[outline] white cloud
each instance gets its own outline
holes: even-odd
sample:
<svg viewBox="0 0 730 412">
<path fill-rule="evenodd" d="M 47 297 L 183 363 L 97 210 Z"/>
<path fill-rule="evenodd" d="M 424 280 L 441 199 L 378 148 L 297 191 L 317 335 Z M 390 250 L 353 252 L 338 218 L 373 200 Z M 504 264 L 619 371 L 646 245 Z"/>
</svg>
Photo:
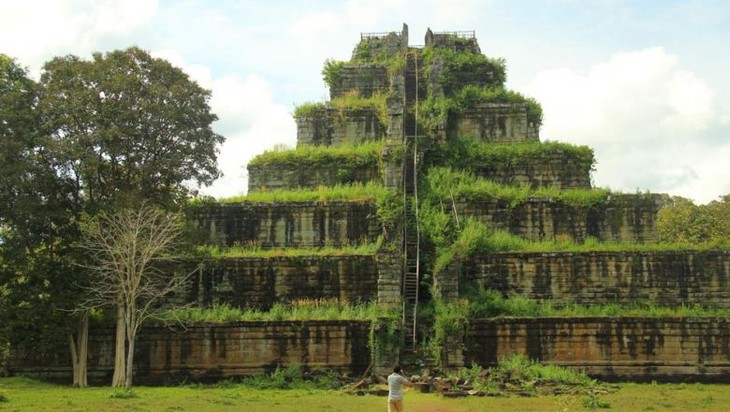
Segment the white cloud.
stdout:
<svg viewBox="0 0 730 412">
<path fill-rule="evenodd" d="M 252 158 L 277 144 L 285 144 L 293 147 L 296 143 L 296 128 L 293 118 L 285 106 L 274 102 L 269 85 L 258 76 L 250 76 L 242 80 L 235 76 L 230 75 L 213 80 L 213 96 L 211 103 L 212 111 L 220 117 L 213 129 L 227 139 L 220 149 L 218 164 L 224 175 L 208 188 L 204 188 L 201 192 L 216 197 L 224 197 L 246 193 L 248 181 L 245 166 Z"/>
<path fill-rule="evenodd" d="M 115 0 L 82 0 L 60 1 L 26 0 L 3 3 L 3 11 L 0 15 L 0 48 L 2 52 L 18 59 L 21 64 L 29 66 L 33 75 L 37 75 L 43 63 L 55 56 L 73 54 L 84 56 L 98 50 L 108 50 L 115 47 L 127 47 L 130 43 L 120 44 L 116 41 L 127 41 L 137 31 L 143 31 L 155 15 L 157 8 L 157 0 L 136 0 L 119 2 Z"/>
<path fill-rule="evenodd" d="M 307 36 L 326 33 L 335 33 L 340 29 L 343 23 L 343 19 L 337 14 L 333 12 L 314 12 L 300 17 L 291 25 L 290 33 L 294 36 Z"/>
<path fill-rule="evenodd" d="M 245 166 L 252 158 L 277 144 L 296 145 L 296 128 L 293 118 L 285 106 L 274 102 L 270 86 L 264 79 L 256 75 L 250 75 L 242 79 L 239 75 L 229 74 L 215 78 L 209 68 L 201 64 L 187 62 L 180 54 L 172 50 L 163 50 L 151 53 L 156 57 L 163 58 L 184 71 L 203 87 L 211 90 L 212 96 L 210 101 L 211 111 L 220 118 L 213 125 L 214 131 L 227 138 L 220 148 L 217 165 L 224 174 L 209 187 L 199 189 L 202 194 L 218 197 L 228 197 L 246 193 L 248 181 Z"/>
<path fill-rule="evenodd" d="M 561 140 L 593 146 L 598 162 L 598 169 L 594 176 L 597 185 L 627 191 L 638 189 L 665 192 L 691 197 L 703 203 L 714 199 L 728 189 L 726 182 L 730 179 L 730 171 L 720 153 L 730 150 L 728 139 L 717 138 L 730 134 L 730 127 L 723 121 L 724 115 L 717 111 L 713 92 L 702 79 L 681 67 L 677 57 L 658 47 L 613 55 L 608 61 L 595 64 L 584 74 L 565 68 L 539 72 L 527 92 L 543 104 L 545 121 L 541 133 L 542 139 Z M 727 143 L 718 150 L 717 140 Z"/>
</svg>

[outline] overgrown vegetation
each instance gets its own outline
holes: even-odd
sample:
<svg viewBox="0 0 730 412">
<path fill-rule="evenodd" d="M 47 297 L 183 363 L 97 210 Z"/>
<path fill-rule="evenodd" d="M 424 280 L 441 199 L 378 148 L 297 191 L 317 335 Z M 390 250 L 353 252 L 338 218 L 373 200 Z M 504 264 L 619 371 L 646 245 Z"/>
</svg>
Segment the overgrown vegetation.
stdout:
<svg viewBox="0 0 730 412">
<path fill-rule="evenodd" d="M 338 247 L 327 246 L 314 249 L 310 248 L 306 249 L 296 248 L 263 248 L 256 244 L 244 245 L 228 247 L 222 247 L 214 245 L 203 245 L 197 247 L 197 252 L 202 256 L 209 256 L 215 258 L 267 258 L 290 257 L 321 256 L 321 257 L 332 256 L 345 256 L 356 255 L 365 256 L 374 255 L 382 245 L 382 237 L 379 237 L 377 242 L 364 244 Z"/>
<path fill-rule="evenodd" d="M 495 367 L 487 369 L 473 363 L 471 367 L 459 369 L 455 375 L 458 379 L 469 383 L 469 385 L 488 394 L 515 393 L 534 395 L 541 395 L 567 393 L 586 393 L 586 391 L 600 386 L 602 384 L 582 373 L 555 365 L 543 364 L 521 355 L 501 358 Z"/>
<path fill-rule="evenodd" d="M 297 363 L 291 363 L 284 366 L 279 364 L 275 370 L 268 374 L 254 376 L 245 378 L 239 382 L 242 386 L 265 390 L 278 389 L 315 389 L 328 390 L 339 389 L 346 381 L 338 374 L 332 371 L 319 368 L 307 370 Z"/>
<path fill-rule="evenodd" d="M 390 196 L 390 192 L 383 186 L 374 182 L 370 182 L 363 184 L 357 183 L 349 185 L 321 186 L 315 189 L 311 189 L 303 188 L 299 189 L 263 191 L 250 193 L 246 195 L 227 198 L 218 199 L 219 203 L 227 204 L 234 203 L 264 203 L 287 202 L 312 202 L 317 201 L 321 202 L 328 201 L 372 201 L 381 196 Z M 199 202 L 191 202 L 193 206 Z"/>
<path fill-rule="evenodd" d="M 383 126 L 387 125 L 388 121 L 386 100 L 388 95 L 384 93 L 374 93 L 368 97 L 363 97 L 354 91 L 342 96 L 332 99 L 330 102 L 331 107 L 337 109 L 340 116 L 344 116 L 346 112 L 355 114 L 370 111 L 374 112 Z"/>
<path fill-rule="evenodd" d="M 374 320 L 380 318 L 392 318 L 395 314 L 374 302 L 362 303 L 349 303 L 334 299 L 302 299 L 286 303 L 277 302 L 268 310 L 253 308 L 239 308 L 219 303 L 207 308 L 192 307 L 177 309 L 166 312 L 162 318 L 170 322 L 181 322 L 186 324 L 205 323 L 223 323 L 245 321 L 278 321 L 289 320 L 294 321 L 317 320 Z"/>
<path fill-rule="evenodd" d="M 286 165 L 297 166 L 302 168 L 328 166 L 337 168 L 338 170 L 343 168 L 352 169 L 356 168 L 377 167 L 383 147 L 383 143 L 379 141 L 372 141 L 350 146 L 303 146 L 288 150 L 269 150 L 255 157 L 249 162 L 249 166 L 262 168 L 277 165 Z"/>
<path fill-rule="evenodd" d="M 331 59 L 326 59 L 324 66 L 321 73 L 324 81 L 330 88 L 335 84 L 339 83 L 341 78 L 343 69 L 346 63 L 342 61 L 338 61 Z"/>
<path fill-rule="evenodd" d="M 541 105 L 534 99 L 501 87 L 490 87 L 467 85 L 447 97 L 438 97 L 431 95 L 425 100 L 420 103 L 419 110 L 422 116 L 422 121 L 427 128 L 432 128 L 445 122 L 449 113 L 459 113 L 477 107 L 481 104 L 490 103 L 521 104 L 527 107 L 527 121 L 541 126 L 543 114 Z"/>
<path fill-rule="evenodd" d="M 305 102 L 296 106 L 293 114 L 295 118 L 308 117 L 324 111 L 327 107 L 326 103 L 322 102 Z"/>
<path fill-rule="evenodd" d="M 443 48 L 428 48 L 423 50 L 422 54 L 424 62 L 425 78 L 430 78 L 429 67 L 435 64 L 442 66 L 434 79 L 442 85 L 447 95 L 457 90 L 460 85 L 469 84 L 477 84 L 481 86 L 496 87 L 502 87 L 506 80 L 506 61 L 502 58 L 490 58 L 480 53 L 475 53 L 468 51 Z"/>
<path fill-rule="evenodd" d="M 469 201 L 491 199 L 507 203 L 510 208 L 514 208 L 522 204 L 530 198 L 547 198 L 574 207 L 587 207 L 604 205 L 608 201 L 610 192 L 604 189 L 575 189 L 561 190 L 555 187 L 542 187 L 533 189 L 526 185 L 506 185 L 478 177 L 471 172 L 443 167 L 433 167 L 426 173 L 423 187 L 431 201 L 451 203 L 453 199 Z"/>
<path fill-rule="evenodd" d="M 373 37 L 361 40 L 355 47 L 352 58 L 350 62 L 354 64 L 378 64 L 387 68 L 389 75 L 393 75 L 402 71 L 405 64 L 405 60 L 402 55 L 400 47 L 397 46 L 400 40 L 397 33 L 390 33 L 383 37 Z"/>
<path fill-rule="evenodd" d="M 483 169 L 496 169 L 504 167 L 519 167 L 543 163 L 558 156 L 581 170 L 588 172 L 595 170 L 596 160 L 592 149 L 587 146 L 578 146 L 566 143 L 556 142 L 489 143 L 480 142 L 473 139 L 462 138 L 432 147 L 429 156 L 430 163 L 436 165 L 448 165 L 456 169 L 468 170 Z"/>
<path fill-rule="evenodd" d="M 379 121 L 384 127 L 388 123 L 386 102 L 387 94 L 383 93 L 374 93 L 368 97 L 363 97 L 359 95 L 355 89 L 353 91 L 343 96 L 334 98 L 329 102 L 306 102 L 299 105 L 294 109 L 294 118 L 313 116 L 319 113 L 323 113 L 329 108 L 335 109 L 338 116 L 343 119 L 349 114 L 357 114 L 369 112 L 375 113 Z"/>
<path fill-rule="evenodd" d="M 459 308 L 458 313 L 464 320 L 483 318 L 516 317 L 556 317 L 563 318 L 586 317 L 601 317 L 614 318 L 619 317 L 678 318 L 725 318 L 730 316 L 730 309 L 704 307 L 700 305 L 683 305 L 675 307 L 658 306 L 650 303 L 639 301 L 624 303 L 617 302 L 592 305 L 587 305 L 549 301 L 540 301 L 519 295 L 512 295 L 506 296 L 497 291 L 482 288 L 468 290 L 463 294 L 464 298 L 456 302 L 445 304 L 454 307 Z"/>
<path fill-rule="evenodd" d="M 695 205 L 691 200 L 679 197 L 670 198 L 670 204 L 660 210 L 657 217 L 657 227 L 661 240 L 665 242 L 700 243 L 723 245 L 730 250 L 730 194 L 719 197 L 720 199 L 704 205 Z"/>
</svg>

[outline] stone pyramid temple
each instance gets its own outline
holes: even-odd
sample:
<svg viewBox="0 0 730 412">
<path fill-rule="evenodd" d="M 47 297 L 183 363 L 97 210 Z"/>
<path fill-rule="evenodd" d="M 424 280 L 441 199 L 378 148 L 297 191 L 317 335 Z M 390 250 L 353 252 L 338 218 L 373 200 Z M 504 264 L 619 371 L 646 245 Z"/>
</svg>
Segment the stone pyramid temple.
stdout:
<svg viewBox="0 0 730 412">
<path fill-rule="evenodd" d="M 202 202 L 190 206 L 187 217 L 201 244 L 223 252 L 206 258 L 185 299 L 201 308 L 217 305 L 268 310 L 278 303 L 330 301 L 376 305 L 397 314 L 392 318 L 337 320 L 288 320 L 190 324 L 183 331 L 149 325 L 140 336 L 137 381 L 224 378 L 257 374 L 291 363 L 357 374 L 387 368 L 397 361 L 416 367 L 456 368 L 473 364 L 492 366 L 503 356 L 522 354 L 540 362 L 570 367 L 604 379 L 653 380 L 728 380 L 730 376 L 730 328 L 726 317 L 674 315 L 673 309 L 699 307 L 710 311 L 730 308 L 730 252 L 719 250 L 679 250 L 661 246 L 654 222 L 666 196 L 646 193 L 623 194 L 592 187 L 593 153 L 589 147 L 539 140 L 542 111 L 537 101 L 505 88 L 505 61 L 483 55 L 473 32 L 427 32 L 422 46 L 409 45 L 408 27 L 399 32 L 362 34 L 349 61 L 326 61 L 322 74 L 331 94 L 328 102 L 301 104 L 296 110 L 297 148 L 267 151 L 248 164 L 249 194 L 244 198 Z M 90 376 L 104 377 L 111 373 L 112 332 L 92 330 Z M 269 253 L 236 255 L 233 250 L 257 250 Z M 59 377 L 69 371 L 60 367 L 45 375 Z M 17 372 L 32 371 L 35 365 L 14 365 Z"/>
</svg>

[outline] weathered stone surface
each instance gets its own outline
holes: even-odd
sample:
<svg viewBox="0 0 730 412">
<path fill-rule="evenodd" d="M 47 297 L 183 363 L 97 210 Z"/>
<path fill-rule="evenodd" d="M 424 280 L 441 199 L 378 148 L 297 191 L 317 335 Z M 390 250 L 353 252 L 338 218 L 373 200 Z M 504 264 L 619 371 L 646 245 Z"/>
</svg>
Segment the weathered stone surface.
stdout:
<svg viewBox="0 0 730 412">
<path fill-rule="evenodd" d="M 205 308 L 214 302 L 225 303 L 235 307 L 255 307 L 267 309 L 277 302 L 288 302 L 300 299 L 336 299 L 340 301 L 354 303 L 375 300 L 378 294 L 379 267 L 374 256 L 353 256 L 306 256 L 243 258 L 221 258 L 204 262 L 200 271 L 194 276 L 188 298 L 188 302 L 195 302 Z"/>
<path fill-rule="evenodd" d="M 590 236 L 602 241 L 631 242 L 646 243 L 658 241 L 654 224 L 659 205 L 657 196 L 631 195 L 612 195 L 604 206 L 584 207 L 571 206 L 551 198 L 532 198 L 513 208 L 509 202 L 491 198 L 478 201 L 466 201 L 456 198 L 456 209 L 459 215 L 474 216 L 495 228 L 505 230 L 528 239 L 535 240 L 566 238 L 582 241 Z"/>
<path fill-rule="evenodd" d="M 220 203 L 206 204 L 190 207 L 187 212 L 187 221 L 200 233 L 199 243 L 223 246 L 254 244 L 264 247 L 307 247 L 340 246 L 374 242 L 379 232 L 376 215 L 376 207 L 372 202 L 362 201 L 330 201 L 324 202 L 251 203 L 224 204 Z"/>
<path fill-rule="evenodd" d="M 299 116 L 295 118 L 297 126 L 297 146 L 310 146 L 315 145 L 336 146 L 351 145 L 367 141 L 374 141 L 381 140 L 385 135 L 387 129 L 380 119 L 374 108 L 339 109 L 328 107 L 320 110 L 315 110 L 310 114 Z"/>
<path fill-rule="evenodd" d="M 330 86 L 330 98 L 333 99 L 355 94 L 361 97 L 369 97 L 375 94 L 388 92 L 389 86 L 389 78 L 386 66 L 375 64 L 345 64 L 342 68 L 338 77 Z"/>
<path fill-rule="evenodd" d="M 341 170 L 335 165 L 321 165 L 315 166 L 284 163 L 280 164 L 270 164 L 263 167 L 248 166 L 249 185 L 248 190 L 252 192 L 266 190 L 308 188 L 316 188 L 320 186 L 334 186 L 338 184 L 365 183 L 372 181 L 380 181 L 382 177 L 376 161 L 366 167 L 357 168 L 352 175 L 346 170 Z"/>
<path fill-rule="evenodd" d="M 591 189 L 591 164 L 586 159 L 586 154 L 546 145 L 546 149 L 521 156 L 493 155 L 470 156 L 467 153 L 440 148 L 433 150 L 426 154 L 427 161 L 436 164 L 447 165 L 452 164 L 452 168 L 461 169 L 471 172 L 476 176 L 505 185 L 526 185 L 532 188 L 553 187 L 563 190 L 570 189 Z M 519 144 L 499 145 L 513 149 L 519 149 Z"/>
<path fill-rule="evenodd" d="M 495 103 L 483 103 L 474 108 L 449 114 L 446 133 L 448 139 L 454 139 L 466 137 L 471 137 L 478 141 L 487 142 L 514 142 L 539 141 L 539 125 L 528 121 L 527 110 L 527 105 L 523 104 Z"/>
<path fill-rule="evenodd" d="M 495 365 L 500 357 L 522 354 L 542 362 L 573 368 L 603 379 L 656 380 L 695 380 L 728 382 L 730 378 L 730 319 L 672 318 L 509 318 L 511 319 L 474 320 L 469 323 L 465 341 L 466 345 L 465 364 Z"/>
<path fill-rule="evenodd" d="M 730 309 L 730 251 L 707 251 L 703 252 L 681 251 L 663 252 L 592 252 L 578 253 L 562 252 L 540 253 L 503 253 L 475 256 L 461 264 L 461 284 L 481 286 L 538 300 L 549 299 L 559 303 L 599 304 L 613 302 L 641 302 L 664 306 L 699 305 Z"/>
<path fill-rule="evenodd" d="M 425 48 L 444 48 L 460 52 L 467 52 L 475 54 L 480 54 L 481 52 L 476 38 L 459 36 L 459 33 L 455 32 L 432 32 L 429 28 L 425 35 Z"/>
<path fill-rule="evenodd" d="M 401 287 L 403 268 L 403 257 L 399 254 L 382 252 L 377 255 L 378 276 L 377 283 L 377 290 L 378 304 L 390 308 L 400 308 L 402 303 Z"/>
<path fill-rule="evenodd" d="M 370 353 L 367 347 L 370 325 L 370 321 L 274 321 L 270 322 L 241 322 L 225 324 L 200 324 L 172 329 L 167 327 L 143 327 L 139 335 L 135 360 L 135 383 L 142 384 L 172 383 L 193 380 L 211 381 L 272 372 L 276 367 L 296 363 L 306 369 L 318 367 L 354 375 L 361 375 L 370 363 Z M 9 369 L 12 374 L 70 383 L 72 379 L 71 361 L 68 351 L 45 355 L 26 351 L 22 345 L 14 345 L 11 352 Z M 113 372 L 114 334 L 110 327 L 91 328 L 89 342 L 89 380 L 96 384 L 109 384 Z"/>
</svg>

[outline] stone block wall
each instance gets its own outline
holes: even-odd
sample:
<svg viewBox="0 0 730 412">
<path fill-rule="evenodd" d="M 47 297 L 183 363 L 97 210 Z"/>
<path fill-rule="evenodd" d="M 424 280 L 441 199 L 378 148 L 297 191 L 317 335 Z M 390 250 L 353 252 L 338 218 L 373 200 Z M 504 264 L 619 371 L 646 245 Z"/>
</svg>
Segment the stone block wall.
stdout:
<svg viewBox="0 0 730 412">
<path fill-rule="evenodd" d="M 397 309 L 401 307 L 402 301 L 401 289 L 403 268 L 403 259 L 402 255 L 397 253 L 382 252 L 377 254 L 378 277 L 377 282 L 377 286 L 378 304 L 390 308 Z"/>
<path fill-rule="evenodd" d="M 453 139 L 469 137 L 482 142 L 512 142 L 539 141 L 539 125 L 528 121 L 527 110 L 527 105 L 514 103 L 483 103 L 472 109 L 467 109 L 457 113 L 450 113 L 448 118 L 446 134 L 448 139 Z"/>
<path fill-rule="evenodd" d="M 340 97 L 355 94 L 361 97 L 369 97 L 374 94 L 383 93 L 387 93 L 389 88 L 389 78 L 386 66 L 375 64 L 345 64 L 342 68 L 338 76 L 330 86 L 330 99 L 334 99 Z"/>
<path fill-rule="evenodd" d="M 462 199 L 456 199 L 456 211 L 461 216 L 473 216 L 498 229 L 505 230 L 530 240 L 542 240 L 566 237 L 582 242 L 589 236 L 604 241 L 650 243 L 658 240 L 655 228 L 655 219 L 659 206 L 657 199 L 640 195 L 611 195 L 610 199 L 603 206 L 585 207 L 575 207 L 550 198 L 532 198 L 513 208 L 510 207 L 509 202 L 496 199 L 486 199 L 478 201 L 466 201 Z"/>
<path fill-rule="evenodd" d="M 225 303 L 235 307 L 256 307 L 268 310 L 275 302 L 288 302 L 301 299 L 336 299 L 343 302 L 357 303 L 375 300 L 378 296 L 379 268 L 374 255 L 351 256 L 303 256 L 243 258 L 221 258 L 204 262 L 201 269 L 194 276 L 187 301 L 206 307 L 214 302 Z"/>
<path fill-rule="evenodd" d="M 678 318 L 508 318 L 488 320 L 484 319 L 471 321 L 467 329 L 465 359 L 466 364 L 495 365 L 500 357 L 522 354 L 544 363 L 558 365 L 586 372 L 591 376 L 607 380 L 662 381 L 679 381 L 688 380 L 728 382 L 730 378 L 730 319 Z"/>
<path fill-rule="evenodd" d="M 378 224 L 374 202 L 362 201 L 329 201 L 324 202 L 250 203 L 224 204 L 218 203 L 193 206 L 187 210 L 187 220 L 197 233 L 199 243 L 222 246 L 254 244 L 267 248 L 290 247 L 314 247 L 351 245 L 374 242 L 380 230 Z"/>
<path fill-rule="evenodd" d="M 310 114 L 299 116 L 295 118 L 297 126 L 297 146 L 310 146 L 314 145 L 337 146 L 351 145 L 367 141 L 375 141 L 380 140 L 386 135 L 387 127 L 382 122 L 373 108 L 339 109 L 328 107 L 319 110 L 315 110 Z"/>
<path fill-rule="evenodd" d="M 306 188 L 316 188 L 320 186 L 334 186 L 338 184 L 365 183 L 372 181 L 381 181 L 381 175 L 377 162 L 370 165 L 355 169 L 351 175 L 349 170 L 341 170 L 335 165 L 319 165 L 313 166 L 309 165 L 282 163 L 284 164 L 269 164 L 264 167 L 248 166 L 248 192 L 268 190 Z"/>
<path fill-rule="evenodd" d="M 135 359 L 135 384 L 174 383 L 188 381 L 213 381 L 272 372 L 276 367 L 296 363 L 307 369 L 318 367 L 356 376 L 361 376 L 370 363 L 370 353 L 367 346 L 370 326 L 370 321 L 273 321 L 269 322 L 242 322 L 223 324 L 201 324 L 173 329 L 163 326 L 143 327 L 138 338 Z M 44 356 L 25 350 L 22 345 L 14 345 L 11 352 L 9 370 L 11 374 L 67 383 L 73 379 L 69 351 Z M 91 327 L 89 341 L 89 379 L 92 384 L 109 384 L 113 373 L 114 333 L 111 327 Z"/>
<path fill-rule="evenodd" d="M 505 163 L 482 163 L 473 165 L 472 169 L 477 176 L 507 185 L 528 185 L 533 188 L 553 186 L 561 190 L 570 189 L 587 189 L 591 188 L 590 168 L 583 165 L 573 157 L 563 152 L 553 152 L 547 156 L 534 160 L 530 159 L 520 160 L 511 164 Z"/>
<path fill-rule="evenodd" d="M 615 302 L 643 302 L 663 306 L 700 305 L 719 308 L 730 308 L 730 251 L 669 251 L 665 252 L 592 252 L 578 253 L 562 252 L 540 253 L 524 253 L 514 252 L 475 256 L 461 263 L 460 284 L 480 286 L 533 299 L 543 300 L 547 299 L 562 303 L 597 304 Z"/>
</svg>

